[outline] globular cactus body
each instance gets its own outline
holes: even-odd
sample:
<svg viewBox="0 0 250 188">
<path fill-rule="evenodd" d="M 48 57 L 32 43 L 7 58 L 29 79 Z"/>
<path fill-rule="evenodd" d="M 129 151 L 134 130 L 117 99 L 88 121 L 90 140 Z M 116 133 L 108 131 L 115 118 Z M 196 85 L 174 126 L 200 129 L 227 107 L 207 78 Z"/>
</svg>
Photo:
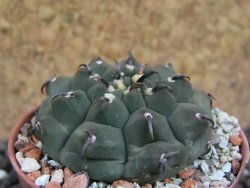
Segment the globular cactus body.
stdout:
<svg viewBox="0 0 250 188">
<path fill-rule="evenodd" d="M 44 84 L 42 90 L 46 88 L 47 98 L 39 108 L 36 118 L 41 127 L 34 134 L 42 141 L 44 149 L 52 158 L 71 168 L 75 172 L 86 171 L 91 179 L 110 182 L 119 179 L 124 179 L 141 183 L 157 181 L 172 176 L 199 157 L 206 150 L 206 146 L 211 134 L 211 121 L 210 117 L 211 105 L 211 99 L 207 93 L 192 87 L 187 75 L 177 75 L 170 64 L 156 66 L 152 68 L 138 63 L 130 53 L 128 59 L 118 63 L 114 67 L 106 63 L 100 58 L 95 58 L 87 65 L 80 65 L 78 70 L 73 77 L 59 77 L 51 79 Z"/>
</svg>

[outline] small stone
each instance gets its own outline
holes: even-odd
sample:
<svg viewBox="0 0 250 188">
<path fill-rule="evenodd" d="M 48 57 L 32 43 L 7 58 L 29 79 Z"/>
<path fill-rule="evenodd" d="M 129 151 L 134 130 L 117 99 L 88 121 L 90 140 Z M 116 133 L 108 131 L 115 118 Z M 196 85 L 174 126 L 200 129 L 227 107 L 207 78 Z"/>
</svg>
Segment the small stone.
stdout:
<svg viewBox="0 0 250 188">
<path fill-rule="evenodd" d="M 203 160 L 198 159 L 194 161 L 193 165 L 195 168 L 199 168 L 197 167 L 205 160 Z"/>
<path fill-rule="evenodd" d="M 30 150 L 24 154 L 25 156 L 26 157 L 33 158 L 38 161 L 39 161 L 40 157 L 41 157 L 42 151 L 40 149 L 36 148 Z"/>
<path fill-rule="evenodd" d="M 54 181 L 59 183 L 60 184 L 63 182 L 64 174 L 62 169 L 58 169 L 58 170 L 53 171 L 51 176 L 51 180 L 49 181 L 53 182 Z"/>
<path fill-rule="evenodd" d="M 210 172 L 209 166 L 207 165 L 206 161 L 203 161 L 200 166 L 202 172 L 206 174 Z"/>
<path fill-rule="evenodd" d="M 242 144 L 242 140 L 240 136 L 230 136 L 229 139 L 229 141 L 233 144 L 238 146 Z"/>
<path fill-rule="evenodd" d="M 146 184 L 142 186 L 140 187 L 142 188 L 152 188 L 152 184 Z"/>
<path fill-rule="evenodd" d="M 103 188 L 107 187 L 107 183 L 103 182 L 99 182 L 97 183 L 99 188 Z"/>
<path fill-rule="evenodd" d="M 61 188 L 61 187 L 60 183 L 56 182 L 50 182 L 44 187 L 47 188 Z"/>
<path fill-rule="evenodd" d="M 28 178 L 32 180 L 34 182 L 37 178 L 41 176 L 41 172 L 39 170 L 35 170 L 37 171 L 34 171 L 30 173 L 27 174 Z"/>
<path fill-rule="evenodd" d="M 4 170 L 2 169 L 0 169 L 0 181 L 8 177 L 8 173 Z"/>
<path fill-rule="evenodd" d="M 89 188 L 98 188 L 98 186 L 96 182 L 93 182 L 92 184 L 87 187 Z"/>
<path fill-rule="evenodd" d="M 40 141 L 38 141 L 35 146 L 41 150 L 42 148 L 42 142 Z"/>
<path fill-rule="evenodd" d="M 206 182 L 210 181 L 210 177 L 207 175 L 203 176 L 200 177 L 201 182 Z"/>
<path fill-rule="evenodd" d="M 237 145 L 238 146 L 233 146 L 230 148 L 232 151 L 236 151 L 239 152 L 240 151 L 240 147 Z"/>
<path fill-rule="evenodd" d="M 213 172 L 211 176 L 210 177 L 211 180 L 216 180 L 221 181 L 225 175 L 225 174 L 222 170 L 218 170 L 218 171 Z"/>
<path fill-rule="evenodd" d="M 159 187 L 157 188 L 182 188 L 178 185 L 172 184 L 165 184 L 165 186 Z"/>
<path fill-rule="evenodd" d="M 222 137 L 219 139 L 221 139 L 219 143 L 219 147 L 223 149 L 224 148 L 228 146 L 228 140 L 226 138 Z"/>
<path fill-rule="evenodd" d="M 84 174 L 79 174 L 81 175 L 76 175 L 76 176 L 74 175 L 68 178 L 64 183 L 62 187 L 63 188 L 86 188 L 88 185 L 89 181 L 88 177 Z"/>
<path fill-rule="evenodd" d="M 196 186 L 197 182 L 193 179 L 189 179 L 181 183 L 181 187 L 188 188 L 194 188 Z"/>
<path fill-rule="evenodd" d="M 224 155 L 223 154 L 220 158 L 221 163 L 225 163 L 229 161 L 229 157 Z"/>
<path fill-rule="evenodd" d="M 228 187 L 225 182 L 221 181 L 213 181 L 212 183 L 211 181 L 210 187 L 213 188 L 227 188 Z"/>
<path fill-rule="evenodd" d="M 61 164 L 53 160 L 50 160 L 48 161 L 49 165 L 50 165 L 55 168 L 60 168 L 61 166 Z"/>
<path fill-rule="evenodd" d="M 40 169 L 41 167 L 41 165 L 33 158 L 24 158 L 21 164 L 21 169 L 24 173 L 25 172 L 29 173 Z"/>
<path fill-rule="evenodd" d="M 134 183 L 134 188 L 140 188 L 139 184 L 135 182 Z"/>
<path fill-rule="evenodd" d="M 156 181 L 156 183 L 155 188 L 160 188 L 164 186 L 164 182 Z"/>
<path fill-rule="evenodd" d="M 123 187 L 130 188 L 134 188 L 134 187 L 133 183 L 123 180 L 116 180 L 118 181 L 114 181 L 112 185 L 114 187 Z"/>
<path fill-rule="evenodd" d="M 183 180 L 180 178 L 171 178 L 174 184 L 179 185 L 181 184 Z"/>
<path fill-rule="evenodd" d="M 64 180 L 66 180 L 73 175 L 73 172 L 67 167 L 65 168 L 64 169 Z"/>
<path fill-rule="evenodd" d="M 17 152 L 15 156 L 17 161 L 21 167 L 21 163 L 22 164 L 24 160 L 23 153 L 21 152 Z"/>
<path fill-rule="evenodd" d="M 231 153 L 233 161 L 234 160 L 238 160 L 239 162 L 242 158 L 242 155 L 236 151 L 232 151 Z"/>
<path fill-rule="evenodd" d="M 230 124 L 222 123 L 221 126 L 226 133 L 227 133 L 231 132 L 234 127 L 234 126 Z"/>
<path fill-rule="evenodd" d="M 49 183 L 50 175 L 48 174 L 44 174 L 46 175 L 43 175 L 39 177 L 35 180 L 35 184 L 39 186 L 43 186 L 42 187 L 48 184 Z"/>
<path fill-rule="evenodd" d="M 190 168 L 188 169 L 184 169 L 179 173 L 179 177 L 183 179 L 186 179 L 190 177 L 194 174 L 196 170 L 194 168 Z"/>
<path fill-rule="evenodd" d="M 38 13 L 41 20 L 48 22 L 49 22 L 55 17 L 55 13 L 53 9 L 50 7 L 45 6 L 41 6 L 39 9 L 39 13 Z"/>
<path fill-rule="evenodd" d="M 225 172 L 226 173 L 231 171 L 232 166 L 231 163 L 227 162 L 225 165 L 224 164 L 222 168 L 223 172 Z"/>
<path fill-rule="evenodd" d="M 236 160 L 232 160 L 232 171 L 234 175 L 237 175 L 240 169 L 240 162 Z"/>
</svg>

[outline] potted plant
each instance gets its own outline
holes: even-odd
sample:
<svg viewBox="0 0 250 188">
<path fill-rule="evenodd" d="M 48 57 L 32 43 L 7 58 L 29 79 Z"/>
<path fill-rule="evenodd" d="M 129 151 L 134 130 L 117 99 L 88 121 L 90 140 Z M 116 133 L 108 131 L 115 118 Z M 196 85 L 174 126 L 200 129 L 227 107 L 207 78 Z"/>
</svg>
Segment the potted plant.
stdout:
<svg viewBox="0 0 250 188">
<path fill-rule="evenodd" d="M 234 172 L 237 177 L 229 187 L 236 187 L 238 179 L 248 160 L 249 156 L 248 143 L 242 131 L 239 132 L 239 127 L 231 126 L 233 134 L 222 129 L 227 122 L 221 122 L 222 119 L 216 120 L 221 112 L 217 109 L 211 112 L 212 108 L 212 95 L 204 91 L 194 88 L 191 84 L 189 75 L 177 75 L 171 64 L 158 65 L 152 68 L 139 63 L 130 53 L 127 59 L 118 63 L 114 67 L 106 63 L 99 57 L 93 59 L 88 65 L 84 64 L 80 65 L 74 77 L 56 77 L 44 82 L 41 91 L 48 96 L 41 105 L 23 116 L 14 129 L 9 140 L 9 153 L 11 161 L 18 174 L 23 187 L 34 187 L 35 185 L 19 167 L 25 157 L 17 159 L 21 152 L 17 152 L 14 148 L 15 144 L 20 148 L 24 147 L 18 141 L 18 135 L 26 122 L 30 122 L 32 117 L 35 116 L 32 123 L 24 129 L 29 138 L 38 139 L 42 153 L 36 161 L 41 164 L 38 170 L 42 168 L 41 161 L 48 163 L 49 158 L 60 163 L 57 168 L 67 167 L 75 173 L 86 172 L 91 182 L 99 181 L 110 183 L 114 186 L 119 184 L 118 180 L 126 180 L 126 182 L 135 182 L 136 186 L 157 182 L 173 183 L 171 178 L 178 174 L 178 178 L 182 181 L 181 186 L 188 187 L 196 186 L 197 182 L 192 176 L 198 171 L 206 173 L 216 167 L 226 169 L 223 175 L 216 171 L 208 172 L 215 176 L 215 181 L 218 176 L 224 178 L 239 165 L 237 172 Z M 222 165 L 218 161 L 222 161 L 223 155 L 219 151 L 227 153 L 230 149 L 228 144 L 236 150 L 233 157 L 229 155 Z M 197 162 L 197 158 L 201 163 L 197 169 L 189 168 L 192 163 Z M 202 160 L 202 156 L 209 159 L 212 166 L 206 168 L 208 161 Z M 232 163 L 238 156 L 237 162 L 232 170 Z M 239 146 L 241 147 L 242 160 L 239 152 Z M 222 136 L 218 133 L 227 132 Z M 216 143 L 220 149 L 215 148 Z M 222 127 L 218 129 L 220 122 Z M 230 129 L 229 125 L 224 129 Z M 226 140 L 231 140 L 229 144 Z M 128 183 L 127 187 L 132 186 Z"/>
</svg>

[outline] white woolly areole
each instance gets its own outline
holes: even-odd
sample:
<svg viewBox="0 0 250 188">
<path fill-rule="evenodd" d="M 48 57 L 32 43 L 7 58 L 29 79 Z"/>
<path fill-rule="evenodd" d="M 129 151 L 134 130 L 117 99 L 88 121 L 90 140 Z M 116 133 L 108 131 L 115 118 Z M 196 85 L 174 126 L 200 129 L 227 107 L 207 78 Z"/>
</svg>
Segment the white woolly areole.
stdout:
<svg viewBox="0 0 250 188">
<path fill-rule="evenodd" d="M 201 119 L 200 114 L 201 116 L 201 113 L 197 113 L 195 114 L 196 118 Z"/>
<path fill-rule="evenodd" d="M 163 65 L 167 68 L 169 68 L 169 64 L 165 64 Z"/>
<path fill-rule="evenodd" d="M 109 100 L 109 103 L 113 103 L 111 102 L 115 99 L 115 95 L 114 95 L 110 93 L 105 93 L 104 96 L 106 98 Z"/>
<path fill-rule="evenodd" d="M 123 82 L 123 80 L 119 80 L 121 79 L 117 80 L 114 80 L 114 81 L 117 85 L 120 90 L 125 90 L 126 88 L 126 87 Z"/>
<path fill-rule="evenodd" d="M 113 86 L 111 85 L 110 84 L 107 90 L 110 92 L 114 92 L 115 90 Z"/>
<path fill-rule="evenodd" d="M 90 79 L 94 79 L 95 81 L 99 80 L 100 77 L 101 76 L 95 73 L 94 75 L 90 75 Z"/>
<path fill-rule="evenodd" d="M 145 90 L 145 94 L 148 95 L 152 95 L 153 94 L 152 89 L 154 88 L 148 88 Z"/>
<path fill-rule="evenodd" d="M 176 81 L 171 78 L 173 77 L 168 77 L 167 80 L 169 82 L 174 82 Z"/>
<path fill-rule="evenodd" d="M 151 117 L 151 120 L 153 118 L 152 114 L 148 112 L 146 112 L 145 114 L 144 112 L 144 117 L 147 118 L 147 117 Z"/>
<path fill-rule="evenodd" d="M 51 82 L 55 82 L 57 78 L 58 77 L 55 77 L 51 79 Z"/>
<path fill-rule="evenodd" d="M 97 59 L 96 64 L 100 65 L 104 62 L 102 60 L 98 60 Z"/>
<path fill-rule="evenodd" d="M 132 77 L 132 81 L 135 83 L 142 75 L 143 74 L 136 74 Z"/>
<path fill-rule="evenodd" d="M 126 64 L 126 68 L 131 71 L 133 71 L 135 67 L 136 66 L 132 65 Z"/>
<path fill-rule="evenodd" d="M 67 98 L 73 97 L 74 96 L 74 92 L 70 91 L 66 93 L 64 97 Z"/>
<path fill-rule="evenodd" d="M 91 135 L 93 136 L 89 139 L 91 144 L 95 142 L 96 138 L 96 136 L 95 135 Z"/>
</svg>

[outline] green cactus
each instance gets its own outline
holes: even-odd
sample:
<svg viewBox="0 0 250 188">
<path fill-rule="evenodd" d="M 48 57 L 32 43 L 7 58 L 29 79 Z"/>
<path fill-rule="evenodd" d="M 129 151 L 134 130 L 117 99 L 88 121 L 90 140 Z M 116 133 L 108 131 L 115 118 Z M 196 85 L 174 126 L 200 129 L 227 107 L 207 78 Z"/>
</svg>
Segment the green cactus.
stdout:
<svg viewBox="0 0 250 188">
<path fill-rule="evenodd" d="M 211 95 L 192 87 L 188 76 L 176 74 L 171 64 L 159 65 L 152 68 L 140 64 L 130 53 L 128 59 L 118 63 L 114 67 L 106 63 L 99 57 L 95 58 L 87 65 L 80 65 L 74 77 L 57 77 L 45 82 L 41 90 L 46 90 L 47 97 L 40 107 L 36 116 L 37 122 L 40 125 L 35 132 L 35 136 L 41 140 L 44 150 L 55 160 L 70 168 L 75 172 L 86 171 L 91 179 L 95 180 L 111 182 L 118 179 L 123 179 L 140 183 L 151 182 L 173 176 L 204 153 L 211 134 L 211 124 L 213 125 L 211 118 Z"/>
</svg>

